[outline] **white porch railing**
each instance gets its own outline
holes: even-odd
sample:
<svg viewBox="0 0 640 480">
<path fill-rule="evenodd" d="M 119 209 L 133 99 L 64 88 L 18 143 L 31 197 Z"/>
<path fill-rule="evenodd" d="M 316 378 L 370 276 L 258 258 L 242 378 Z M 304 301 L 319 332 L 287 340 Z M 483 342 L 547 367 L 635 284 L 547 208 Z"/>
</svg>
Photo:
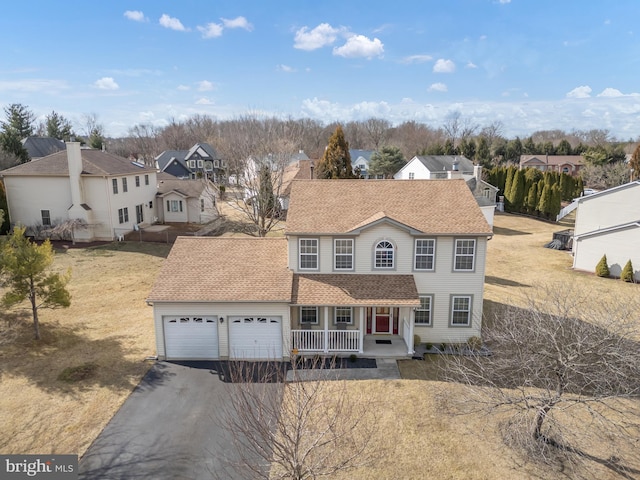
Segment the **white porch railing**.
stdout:
<svg viewBox="0 0 640 480">
<path fill-rule="evenodd" d="M 309 352 L 356 352 L 360 351 L 360 335 L 358 330 L 292 330 L 292 348 L 297 349 L 300 353 Z"/>
</svg>

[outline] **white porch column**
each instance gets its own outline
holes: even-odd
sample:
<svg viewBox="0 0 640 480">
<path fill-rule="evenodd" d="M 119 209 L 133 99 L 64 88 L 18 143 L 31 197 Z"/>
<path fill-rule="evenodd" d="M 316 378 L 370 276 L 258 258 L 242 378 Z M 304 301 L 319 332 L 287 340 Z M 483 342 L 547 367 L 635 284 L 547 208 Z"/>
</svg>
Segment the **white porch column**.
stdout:
<svg viewBox="0 0 640 480">
<path fill-rule="evenodd" d="M 329 324 L 329 307 L 325 306 L 323 310 L 324 312 L 324 350 L 323 348 L 324 353 L 328 353 L 329 351 L 329 334 L 328 330 Z"/>
<path fill-rule="evenodd" d="M 363 353 L 364 339 L 364 325 L 366 320 L 365 319 L 365 313 L 364 307 L 360 307 L 359 310 L 359 348 L 358 352 L 362 354 Z"/>
<path fill-rule="evenodd" d="M 409 327 L 410 332 L 408 345 L 408 354 L 412 356 L 415 352 L 414 337 L 415 315 L 415 308 L 410 308 L 409 310 L 410 314 Z"/>
</svg>

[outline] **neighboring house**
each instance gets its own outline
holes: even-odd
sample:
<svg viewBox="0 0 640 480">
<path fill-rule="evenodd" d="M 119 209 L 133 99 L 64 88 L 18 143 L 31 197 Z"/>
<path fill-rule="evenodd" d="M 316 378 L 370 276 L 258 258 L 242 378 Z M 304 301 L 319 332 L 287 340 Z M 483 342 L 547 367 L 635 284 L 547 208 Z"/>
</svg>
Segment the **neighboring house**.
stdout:
<svg viewBox="0 0 640 480">
<path fill-rule="evenodd" d="M 166 173 L 158 173 L 157 208 L 157 216 L 159 222 L 207 223 L 218 217 L 216 206 L 216 189 L 212 182 L 205 178 L 193 180 L 187 179 L 178 179 Z"/>
<path fill-rule="evenodd" d="M 394 179 L 444 179 L 463 178 L 472 192 L 488 223 L 492 226 L 497 199 L 498 188 L 490 184 L 482 179 L 482 166 L 474 165 L 472 161 L 463 156 L 437 155 L 429 156 L 415 156 L 401 169 L 394 175 Z"/>
<path fill-rule="evenodd" d="M 41 158 L 66 149 L 66 146 L 64 142 L 55 138 L 49 137 L 27 137 L 21 141 L 23 146 L 26 150 L 31 160 Z"/>
<path fill-rule="evenodd" d="M 565 173 L 574 176 L 578 174 L 585 162 L 584 157 L 580 155 L 549 155 L 544 154 L 540 155 L 521 155 L 519 169 L 530 168 L 535 168 L 542 171 L 554 171 L 560 173 Z"/>
<path fill-rule="evenodd" d="M 179 178 L 189 178 L 194 179 L 204 177 L 208 178 L 217 183 L 224 182 L 226 165 L 225 161 L 221 159 L 216 150 L 209 143 L 197 143 L 188 150 L 167 150 L 158 155 L 155 160 L 157 168 L 159 172 L 164 172 Z"/>
<path fill-rule="evenodd" d="M 306 160 L 300 160 L 290 164 L 286 167 L 283 173 L 279 196 L 281 209 L 285 212 L 288 211 L 289 207 L 292 182 L 295 180 L 308 180 L 314 178 L 314 162 L 308 159 Z"/>
<path fill-rule="evenodd" d="M 75 241 L 112 240 L 134 229 L 134 225 L 151 221 L 155 215 L 154 204 L 157 185 L 156 171 L 143 165 L 109 153 L 90 149 L 81 149 L 79 142 L 66 143 L 66 150 L 2 171 L 0 175 L 4 181 L 12 225 L 20 224 L 29 227 L 51 227 L 62 221 L 79 219 L 85 222 L 87 227 L 74 231 Z"/>
<path fill-rule="evenodd" d="M 284 238 L 254 238 L 178 237 L 146 301 L 153 306 L 157 354 L 160 359 L 283 359 L 295 354 L 366 354 L 377 338 L 392 342 L 376 348 L 402 348 L 403 355 L 414 354 L 414 335 L 429 343 L 463 343 L 481 333 L 486 247 L 492 232 L 463 180 L 427 181 L 295 180 L 291 186 L 291 202 Z"/>
<path fill-rule="evenodd" d="M 631 260 L 634 267 L 634 279 L 640 282 L 640 181 L 632 182 L 577 199 L 577 205 L 573 242 L 573 253 L 574 257 L 573 268 L 586 271 L 593 272 L 600 259 L 606 254 L 611 276 L 619 276 L 627 261 Z"/>
<path fill-rule="evenodd" d="M 375 151 L 376 150 L 368 150 L 350 149 L 349 151 L 351 159 L 351 163 L 354 173 L 359 172 L 360 177 L 366 179 L 381 179 L 385 177 L 381 174 L 375 175 L 369 172 L 370 168 L 371 158 Z"/>
</svg>

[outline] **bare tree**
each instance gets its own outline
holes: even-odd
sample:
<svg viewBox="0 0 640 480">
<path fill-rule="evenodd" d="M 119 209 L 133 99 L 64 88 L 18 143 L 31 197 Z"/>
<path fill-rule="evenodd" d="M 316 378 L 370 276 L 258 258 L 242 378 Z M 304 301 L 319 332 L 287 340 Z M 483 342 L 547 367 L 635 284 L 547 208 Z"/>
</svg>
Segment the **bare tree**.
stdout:
<svg viewBox="0 0 640 480">
<path fill-rule="evenodd" d="M 461 124 L 461 111 L 454 111 L 445 116 L 445 121 L 442 127 L 446 134 L 448 139 L 450 139 L 455 146 L 457 140 L 458 140 L 462 125 Z"/>
<path fill-rule="evenodd" d="M 630 181 L 631 173 L 629 165 L 624 162 L 615 162 L 602 165 L 597 165 L 589 163 L 585 164 L 580 170 L 580 174 L 583 180 L 584 184 L 592 188 L 601 189 L 606 189 L 621 185 Z"/>
<path fill-rule="evenodd" d="M 494 141 L 499 138 L 503 137 L 504 128 L 504 124 L 500 121 L 495 121 L 490 124 L 482 128 L 480 132 L 480 135 L 485 137 L 487 140 L 490 148 L 493 148 Z"/>
<path fill-rule="evenodd" d="M 493 355 L 487 356 L 476 354 L 452 356 L 444 361 L 447 379 L 465 383 L 469 389 L 460 406 L 466 411 L 481 411 L 508 418 L 505 438 L 508 444 L 522 450 L 529 459 L 551 462 L 557 461 L 579 468 L 584 461 L 592 460 L 618 473 L 632 472 L 640 474 L 640 456 L 638 446 L 640 435 L 640 345 L 638 341 L 638 300 L 628 298 L 600 298 L 594 302 L 592 293 L 555 285 L 548 285 L 532 291 L 525 308 L 505 306 L 494 312 L 494 317 L 483 325 L 483 338 Z"/>
<path fill-rule="evenodd" d="M 327 477 L 368 464 L 375 458 L 375 451 L 370 448 L 370 440 L 375 429 L 374 418 L 365 398 L 359 398 L 348 390 L 346 381 L 338 380 L 337 370 L 317 359 L 305 366 L 311 370 L 302 370 L 300 362 L 293 361 L 288 382 L 280 362 L 262 363 L 231 363 L 229 392 L 230 408 L 223 412 L 222 427 L 230 431 L 240 460 L 228 463 L 231 469 L 244 473 L 243 478 L 286 479 L 301 480 Z M 305 381 L 309 371 L 322 380 Z"/>
<path fill-rule="evenodd" d="M 391 124 L 388 120 L 380 118 L 370 118 L 364 122 L 365 129 L 376 151 L 378 151 L 382 145 L 387 143 L 390 133 Z"/>
</svg>

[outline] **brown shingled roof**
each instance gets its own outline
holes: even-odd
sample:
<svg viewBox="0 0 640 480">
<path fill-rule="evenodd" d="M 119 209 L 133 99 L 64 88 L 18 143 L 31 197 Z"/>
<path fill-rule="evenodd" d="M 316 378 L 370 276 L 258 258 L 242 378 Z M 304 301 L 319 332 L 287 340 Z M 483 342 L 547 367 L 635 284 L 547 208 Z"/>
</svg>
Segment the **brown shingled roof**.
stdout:
<svg viewBox="0 0 640 480">
<path fill-rule="evenodd" d="M 287 241 L 283 238 L 248 238 L 178 237 L 160 272 L 149 296 L 148 301 L 204 302 L 291 302 L 292 274 L 287 265 Z"/>
<path fill-rule="evenodd" d="M 292 305 L 331 305 L 354 306 L 376 305 L 395 306 L 420 306 L 417 289 L 412 275 L 385 275 L 367 274 L 363 275 L 345 274 L 295 274 L 293 282 Z"/>
<path fill-rule="evenodd" d="M 491 229 L 464 180 L 460 179 L 440 180 L 299 180 L 293 180 L 286 229 L 286 234 L 333 234 L 348 233 L 385 217 L 421 232 L 432 234 L 466 234 L 491 235 Z"/>
<path fill-rule="evenodd" d="M 153 168 L 134 165 L 131 160 L 106 152 L 100 150 L 84 149 L 81 152 L 83 170 L 81 175 L 93 175 L 102 176 L 138 174 L 156 172 Z M 28 162 L 0 172 L 0 175 L 15 176 L 69 176 L 67 155 L 67 151 L 61 151 L 56 153 Z"/>
<path fill-rule="evenodd" d="M 314 160 L 299 160 L 293 163 L 292 163 L 285 168 L 282 178 L 281 195 L 285 196 L 290 195 L 292 181 L 300 179 L 311 179 L 311 165 Z"/>
</svg>

